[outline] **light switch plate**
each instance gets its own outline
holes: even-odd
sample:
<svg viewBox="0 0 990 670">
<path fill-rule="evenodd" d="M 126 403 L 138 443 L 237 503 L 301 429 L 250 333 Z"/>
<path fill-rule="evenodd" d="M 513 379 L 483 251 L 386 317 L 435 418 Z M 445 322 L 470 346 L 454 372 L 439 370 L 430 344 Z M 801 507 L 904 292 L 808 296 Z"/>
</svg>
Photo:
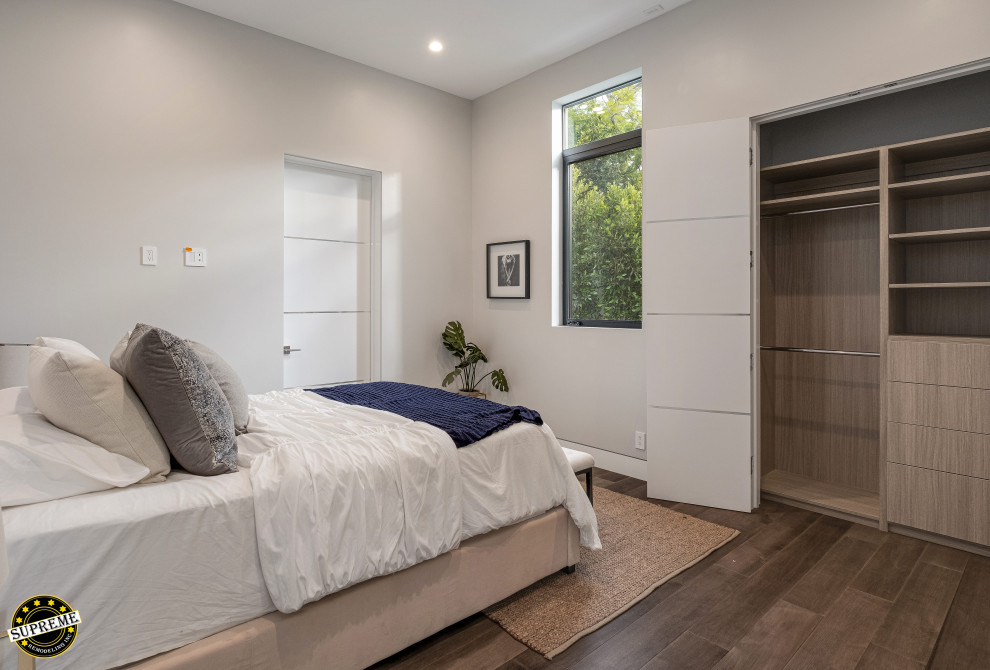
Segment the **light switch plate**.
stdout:
<svg viewBox="0 0 990 670">
<path fill-rule="evenodd" d="M 141 265 L 156 266 L 158 263 L 158 256 L 157 247 L 153 246 L 141 246 Z"/>
<path fill-rule="evenodd" d="M 205 267 L 207 264 L 207 252 L 205 248 L 196 248 L 186 247 L 184 256 L 185 258 L 185 266 L 190 267 Z"/>
</svg>

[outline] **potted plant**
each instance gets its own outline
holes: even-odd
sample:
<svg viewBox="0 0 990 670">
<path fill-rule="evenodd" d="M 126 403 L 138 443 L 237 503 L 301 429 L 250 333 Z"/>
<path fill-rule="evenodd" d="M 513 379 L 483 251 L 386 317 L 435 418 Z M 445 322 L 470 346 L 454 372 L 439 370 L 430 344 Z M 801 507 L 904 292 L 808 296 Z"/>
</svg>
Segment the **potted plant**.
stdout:
<svg viewBox="0 0 990 670">
<path fill-rule="evenodd" d="M 441 336 L 443 345 L 447 350 L 457 357 L 459 361 L 454 370 L 447 374 L 441 385 L 446 388 L 458 375 L 461 379 L 459 392 L 470 396 L 485 398 L 485 393 L 479 391 L 477 387 L 486 377 L 491 376 L 491 383 L 494 388 L 504 392 L 508 392 L 509 388 L 503 369 L 493 369 L 478 379 L 478 363 L 488 363 L 488 358 L 477 345 L 471 342 L 467 342 L 461 323 L 457 321 L 450 321 Z"/>
</svg>

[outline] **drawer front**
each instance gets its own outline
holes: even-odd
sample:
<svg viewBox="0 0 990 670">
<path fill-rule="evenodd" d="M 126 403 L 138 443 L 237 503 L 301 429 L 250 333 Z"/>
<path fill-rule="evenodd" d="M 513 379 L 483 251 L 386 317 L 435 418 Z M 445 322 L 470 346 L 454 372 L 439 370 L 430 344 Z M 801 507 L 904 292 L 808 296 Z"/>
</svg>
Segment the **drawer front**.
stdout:
<svg viewBox="0 0 990 670">
<path fill-rule="evenodd" d="M 892 382 L 888 383 L 888 408 L 887 417 L 889 421 L 990 435 L 990 390 Z"/>
<path fill-rule="evenodd" d="M 986 435 L 921 426 L 889 422 L 887 432 L 887 460 L 891 462 L 968 476 L 990 479 L 990 435 Z"/>
<path fill-rule="evenodd" d="M 888 342 L 887 374 L 889 381 L 895 381 L 986 389 L 990 389 L 990 344 L 957 342 L 911 341 L 891 339 Z"/>
<path fill-rule="evenodd" d="M 888 465 L 887 477 L 888 518 L 890 522 L 984 545 L 990 545 L 990 481 L 892 463 Z"/>
</svg>

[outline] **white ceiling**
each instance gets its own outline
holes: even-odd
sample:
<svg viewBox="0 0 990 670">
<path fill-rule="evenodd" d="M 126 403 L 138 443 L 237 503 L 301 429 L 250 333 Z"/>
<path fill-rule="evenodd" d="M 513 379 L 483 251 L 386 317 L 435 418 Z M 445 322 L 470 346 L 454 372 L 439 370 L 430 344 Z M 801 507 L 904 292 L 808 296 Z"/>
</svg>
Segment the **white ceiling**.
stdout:
<svg viewBox="0 0 990 670">
<path fill-rule="evenodd" d="M 181 3 L 471 100 L 690 1 L 685 0 L 596 0 L 177 0 Z M 439 55 L 429 52 L 426 45 L 436 38 L 446 47 Z"/>
</svg>

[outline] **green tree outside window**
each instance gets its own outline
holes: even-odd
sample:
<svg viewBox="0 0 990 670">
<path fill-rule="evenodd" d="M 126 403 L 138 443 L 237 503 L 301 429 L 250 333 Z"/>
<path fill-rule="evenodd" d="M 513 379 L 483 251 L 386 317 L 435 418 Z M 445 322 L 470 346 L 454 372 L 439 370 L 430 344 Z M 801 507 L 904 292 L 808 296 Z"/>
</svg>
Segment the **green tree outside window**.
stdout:
<svg viewBox="0 0 990 670">
<path fill-rule="evenodd" d="M 568 320 L 611 321 L 641 321 L 642 315 L 642 193 L 641 148 L 637 146 L 568 164 L 570 215 L 569 284 L 567 314 Z M 641 82 L 636 82 L 565 108 L 566 113 L 568 149 L 642 128 Z"/>
</svg>

